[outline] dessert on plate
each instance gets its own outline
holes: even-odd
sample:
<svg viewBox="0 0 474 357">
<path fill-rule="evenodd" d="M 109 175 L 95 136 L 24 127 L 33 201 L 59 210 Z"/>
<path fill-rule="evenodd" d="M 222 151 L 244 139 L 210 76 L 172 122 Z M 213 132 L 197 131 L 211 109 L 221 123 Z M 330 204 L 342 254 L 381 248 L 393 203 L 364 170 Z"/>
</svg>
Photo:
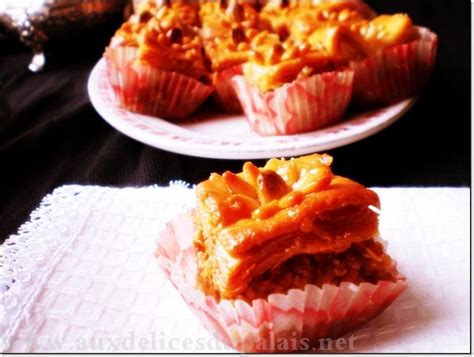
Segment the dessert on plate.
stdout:
<svg viewBox="0 0 474 357">
<path fill-rule="evenodd" d="M 331 54 L 322 47 L 313 47 L 310 43 L 289 37 L 284 41 L 275 33 L 262 32 L 254 38 L 250 44 L 253 54 L 249 61 L 243 65 L 243 75 L 234 76 L 233 81 L 237 93 L 251 128 L 261 135 L 284 135 L 293 134 L 315 130 L 333 123 L 342 118 L 349 104 L 351 98 L 354 74 L 353 70 L 341 66 L 337 67 L 333 65 Z"/>
<path fill-rule="evenodd" d="M 253 3 L 245 2 L 240 3 L 236 1 L 218 1 L 214 2 L 202 2 L 200 9 L 201 28 L 200 33 L 204 43 L 205 52 L 209 60 L 212 71 L 212 81 L 215 90 L 214 95 L 222 109 L 228 112 L 241 112 L 242 108 L 233 88 L 231 80 L 233 76 L 242 73 L 242 64 L 248 61 L 249 55 L 249 42 L 262 28 L 266 28 L 265 22 L 260 19 Z"/>
<path fill-rule="evenodd" d="M 206 65 L 202 41 L 198 33 L 199 16 L 197 7 L 179 1 L 158 8 L 150 3 L 144 3 L 138 14 L 133 16 L 117 31 L 105 53 L 110 81 L 117 98 L 125 108 L 143 114 L 147 114 L 173 120 L 184 118 L 196 110 L 213 91 L 210 81 L 210 73 Z"/>
<path fill-rule="evenodd" d="M 323 1 L 316 4 L 305 2 L 294 2 L 288 14 L 291 19 L 288 31 L 292 37 L 306 39 L 311 43 L 318 43 L 334 54 L 330 49 L 345 49 L 345 53 L 339 65 L 346 63 L 355 71 L 353 102 L 366 107 L 372 105 L 393 103 L 420 93 L 429 78 L 435 61 L 437 45 L 437 36 L 426 28 L 415 26 L 407 14 L 378 15 L 362 1 Z M 335 35 L 338 31 L 343 33 Z"/>
<path fill-rule="evenodd" d="M 273 37 L 273 41 L 264 41 L 264 45 L 255 40 L 250 44 L 255 54 L 244 66 L 243 76 L 236 76 L 234 82 L 245 113 L 252 129 L 262 135 L 282 135 L 300 133 L 322 128 L 335 123 L 342 118 L 350 102 L 363 107 L 393 103 L 418 94 L 426 83 L 432 70 L 436 54 L 437 38 L 430 30 L 413 26 L 410 18 L 404 14 L 376 16 L 365 3 L 358 1 L 323 1 L 315 3 L 307 1 L 291 1 L 279 12 L 278 5 L 271 3 L 262 9 L 262 14 L 274 27 L 273 33 L 266 37 Z"/>
<path fill-rule="evenodd" d="M 395 263 L 386 252 L 378 231 L 379 198 L 376 193 L 353 181 L 333 174 L 330 168 L 332 157 L 315 154 L 294 159 L 271 159 L 260 169 L 248 161 L 240 173 L 215 173 L 195 188 L 197 203 L 194 215 L 185 215 L 168 224 L 160 236 L 156 253 L 160 265 L 191 308 L 200 318 L 208 329 L 224 342 L 240 351 L 258 351 L 299 350 L 315 344 L 321 337 L 339 337 L 371 319 L 382 311 L 403 292 L 406 286 L 404 277 L 397 271 Z M 276 341 L 283 341 L 294 338 L 299 344 L 284 348 L 275 345 Z"/>
<path fill-rule="evenodd" d="M 188 1 L 182 0 L 156 2 L 149 0 L 141 3 L 136 12 L 116 33 L 105 53 L 111 84 L 121 105 L 130 110 L 173 120 L 183 119 L 194 113 L 211 93 L 223 111 L 236 112 L 243 110 L 251 128 L 260 135 L 288 135 L 307 132 L 332 125 L 343 119 L 348 107 L 352 104 L 362 109 L 377 105 L 387 105 L 419 94 L 429 79 L 436 58 L 437 36 L 426 28 L 415 26 L 407 14 L 378 15 L 362 0 L 269 1 L 264 3 L 251 0 Z"/>
<path fill-rule="evenodd" d="M 350 62 L 355 74 L 353 97 L 353 102 L 359 106 L 364 107 L 389 104 L 420 94 L 429 79 L 435 63 L 437 48 L 437 36 L 427 28 L 414 26 L 411 19 L 406 14 L 381 15 L 368 22 L 355 25 L 353 32 L 359 31 L 363 39 L 364 49 L 366 55 L 362 60 Z"/>
</svg>

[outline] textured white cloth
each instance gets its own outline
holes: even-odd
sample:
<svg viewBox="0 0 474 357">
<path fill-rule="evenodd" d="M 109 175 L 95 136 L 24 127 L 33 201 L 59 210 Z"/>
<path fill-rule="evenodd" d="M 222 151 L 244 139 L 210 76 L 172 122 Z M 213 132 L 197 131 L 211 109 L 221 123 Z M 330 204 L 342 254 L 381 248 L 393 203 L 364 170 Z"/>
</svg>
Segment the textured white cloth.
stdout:
<svg viewBox="0 0 474 357">
<path fill-rule="evenodd" d="M 230 351 L 203 329 L 174 288 L 165 278 L 155 263 L 153 252 L 158 232 L 166 221 L 193 205 L 193 192 L 182 185 L 174 184 L 167 188 L 151 187 L 122 189 L 86 186 L 62 186 L 45 198 L 26 224 L 0 248 L 0 336 L 0 349 L 5 352 L 221 352 Z M 354 351 L 375 352 L 469 352 L 469 213 L 469 189 L 441 188 L 376 188 L 382 201 L 381 234 L 388 243 L 388 252 L 398 261 L 399 269 L 408 279 L 409 288 L 392 306 L 376 319 L 355 332 Z"/>
</svg>

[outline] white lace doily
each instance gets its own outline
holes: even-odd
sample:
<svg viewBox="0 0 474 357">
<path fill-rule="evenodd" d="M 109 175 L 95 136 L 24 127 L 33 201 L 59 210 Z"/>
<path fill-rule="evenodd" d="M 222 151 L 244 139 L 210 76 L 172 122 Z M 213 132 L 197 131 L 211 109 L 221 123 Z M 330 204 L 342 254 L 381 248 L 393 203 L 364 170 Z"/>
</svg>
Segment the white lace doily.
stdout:
<svg viewBox="0 0 474 357">
<path fill-rule="evenodd" d="M 190 189 L 176 184 L 168 188 L 151 187 L 121 189 L 85 186 L 63 186 L 44 198 L 40 206 L 31 216 L 30 221 L 22 226 L 17 235 L 10 237 L 0 248 L 0 347 L 3 352 L 222 352 L 230 351 L 204 330 L 175 290 L 158 269 L 153 254 L 157 234 L 168 219 L 192 206 L 194 199 Z M 409 288 L 387 311 L 355 333 L 355 351 L 376 352 L 469 352 L 469 190 L 441 188 L 391 188 L 378 190 L 382 203 L 381 234 L 389 243 L 388 252 L 398 261 L 400 271 L 408 277 Z"/>
</svg>

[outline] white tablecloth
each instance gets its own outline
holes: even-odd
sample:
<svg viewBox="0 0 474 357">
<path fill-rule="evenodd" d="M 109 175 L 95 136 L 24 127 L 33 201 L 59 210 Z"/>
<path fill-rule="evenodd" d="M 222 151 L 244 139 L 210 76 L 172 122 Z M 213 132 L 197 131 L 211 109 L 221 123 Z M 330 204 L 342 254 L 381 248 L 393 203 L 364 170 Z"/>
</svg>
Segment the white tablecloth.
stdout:
<svg viewBox="0 0 474 357">
<path fill-rule="evenodd" d="M 156 265 L 153 254 L 156 237 L 164 222 L 193 205 L 192 190 L 178 184 L 167 188 L 151 187 L 122 189 L 86 186 L 62 186 L 47 196 L 25 225 L 0 248 L 0 294 L 0 349 L 6 352 L 222 352 L 229 350 L 206 332 Z M 469 352 L 469 279 L 470 223 L 469 190 L 465 188 L 378 188 L 382 203 L 381 234 L 389 244 L 388 251 L 399 264 L 399 269 L 408 279 L 409 288 L 390 308 L 377 318 L 354 333 L 354 347 L 357 352 Z"/>
</svg>

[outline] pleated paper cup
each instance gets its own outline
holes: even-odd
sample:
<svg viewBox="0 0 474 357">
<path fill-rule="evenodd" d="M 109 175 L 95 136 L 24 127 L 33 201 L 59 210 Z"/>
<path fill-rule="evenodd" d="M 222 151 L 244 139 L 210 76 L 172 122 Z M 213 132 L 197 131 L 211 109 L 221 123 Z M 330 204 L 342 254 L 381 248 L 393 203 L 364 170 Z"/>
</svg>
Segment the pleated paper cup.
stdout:
<svg viewBox="0 0 474 357">
<path fill-rule="evenodd" d="M 353 100 L 357 105 L 368 106 L 390 104 L 418 95 L 425 86 L 434 68 L 437 50 L 437 35 L 425 28 L 416 27 L 417 39 L 411 42 L 386 49 L 375 54 L 362 61 L 352 63 L 351 68 L 355 71 Z"/>
<path fill-rule="evenodd" d="M 222 300 L 218 302 L 211 296 L 205 294 L 196 287 L 197 267 L 196 253 L 192 243 L 194 228 L 192 221 L 192 211 L 169 222 L 160 234 L 155 254 L 159 265 L 182 296 L 185 301 L 207 330 L 227 345 L 241 352 L 280 352 L 313 350 L 314 346 L 319 346 L 321 338 L 335 338 L 340 337 L 375 317 L 389 306 L 406 288 L 403 276 L 398 282 L 381 281 L 376 284 L 364 283 L 357 285 L 350 283 L 343 283 L 339 286 L 325 285 L 321 288 L 314 285 L 306 285 L 305 290 L 293 289 L 284 294 L 272 294 L 266 299 L 257 299 L 249 303 L 242 300 Z"/>
<path fill-rule="evenodd" d="M 131 111 L 167 119 L 181 119 L 186 117 L 197 109 L 212 92 L 213 88 L 185 75 L 175 72 L 169 72 L 158 69 L 146 64 L 136 63 L 138 49 L 134 47 L 119 46 L 107 48 L 104 54 L 107 64 L 109 79 L 116 97 L 123 107 Z"/>
<path fill-rule="evenodd" d="M 354 74 L 352 70 L 345 70 L 341 71 L 328 72 L 297 80 L 267 92 L 262 92 L 255 86 L 251 84 L 242 76 L 233 77 L 233 83 L 245 114 L 252 129 L 259 134 L 268 136 L 275 135 L 287 135 L 301 133 L 314 130 L 331 125 L 342 119 L 351 99 L 353 80 Z"/>
<path fill-rule="evenodd" d="M 242 107 L 236 93 L 232 83 L 232 78 L 237 75 L 242 75 L 242 65 L 238 65 L 222 71 L 218 72 L 214 74 L 214 97 L 216 101 L 223 110 L 230 113 L 242 113 Z"/>
</svg>

